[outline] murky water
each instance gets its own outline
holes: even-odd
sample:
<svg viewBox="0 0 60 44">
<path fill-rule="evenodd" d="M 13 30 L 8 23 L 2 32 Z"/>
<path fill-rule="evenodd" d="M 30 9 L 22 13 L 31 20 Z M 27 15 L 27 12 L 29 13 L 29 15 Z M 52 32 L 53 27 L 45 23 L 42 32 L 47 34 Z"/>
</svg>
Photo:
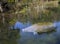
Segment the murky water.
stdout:
<svg viewBox="0 0 60 44">
<path fill-rule="evenodd" d="M 60 22 L 55 22 L 54 24 L 57 28 L 56 27 L 56 32 L 52 32 L 48 34 L 46 33 L 40 34 L 36 34 L 34 35 L 33 33 L 29 32 L 21 32 L 23 31 L 20 32 L 20 36 L 21 36 L 18 41 L 18 44 L 60 44 Z M 30 22 L 24 24 L 20 22 L 18 22 L 15 24 L 15 28 L 19 28 L 21 30 L 24 28 L 25 28 L 32 25 Z"/>
</svg>

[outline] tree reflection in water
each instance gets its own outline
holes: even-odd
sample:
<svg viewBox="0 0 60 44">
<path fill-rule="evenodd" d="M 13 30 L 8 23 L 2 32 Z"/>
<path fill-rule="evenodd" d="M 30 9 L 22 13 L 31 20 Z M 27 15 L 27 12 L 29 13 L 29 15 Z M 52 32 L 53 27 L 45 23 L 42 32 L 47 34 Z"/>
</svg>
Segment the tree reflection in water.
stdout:
<svg viewBox="0 0 60 44">
<path fill-rule="evenodd" d="M 0 31 L 0 44 L 17 44 L 17 40 L 20 36 L 19 33 L 19 29 L 15 29 L 7 30 L 6 28 L 4 32 L 3 29 Z"/>
</svg>

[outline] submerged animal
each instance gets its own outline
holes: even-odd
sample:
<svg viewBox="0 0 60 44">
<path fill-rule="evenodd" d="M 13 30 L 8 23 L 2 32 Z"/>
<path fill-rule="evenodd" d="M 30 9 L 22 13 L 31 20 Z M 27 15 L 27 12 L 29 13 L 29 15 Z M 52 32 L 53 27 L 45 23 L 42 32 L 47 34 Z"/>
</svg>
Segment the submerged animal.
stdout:
<svg viewBox="0 0 60 44">
<path fill-rule="evenodd" d="M 38 32 L 41 33 L 48 32 L 49 31 L 56 30 L 54 28 L 56 27 L 52 24 L 48 25 L 41 25 L 35 24 L 31 26 L 26 28 L 22 29 L 23 32 L 33 32 L 33 34 L 37 34 Z"/>
</svg>

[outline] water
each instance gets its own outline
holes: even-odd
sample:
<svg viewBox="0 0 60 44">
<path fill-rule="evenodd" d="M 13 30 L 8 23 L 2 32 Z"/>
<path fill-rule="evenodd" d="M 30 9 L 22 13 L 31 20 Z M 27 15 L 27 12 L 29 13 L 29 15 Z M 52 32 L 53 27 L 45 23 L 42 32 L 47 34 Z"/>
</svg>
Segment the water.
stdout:
<svg viewBox="0 0 60 44">
<path fill-rule="evenodd" d="M 56 32 L 53 32 L 48 34 L 46 33 L 42 34 L 38 35 L 40 34 L 36 34 L 34 35 L 33 33 L 29 32 L 23 32 L 21 31 L 20 34 L 21 37 L 18 39 L 18 44 L 60 44 L 60 22 L 56 22 L 55 21 L 54 26 L 58 27 L 56 28 Z M 22 29 L 32 25 L 30 22 L 28 22 L 24 24 L 20 22 L 18 22 L 15 24 L 15 28 L 19 28 L 21 30 L 22 30 Z"/>
</svg>

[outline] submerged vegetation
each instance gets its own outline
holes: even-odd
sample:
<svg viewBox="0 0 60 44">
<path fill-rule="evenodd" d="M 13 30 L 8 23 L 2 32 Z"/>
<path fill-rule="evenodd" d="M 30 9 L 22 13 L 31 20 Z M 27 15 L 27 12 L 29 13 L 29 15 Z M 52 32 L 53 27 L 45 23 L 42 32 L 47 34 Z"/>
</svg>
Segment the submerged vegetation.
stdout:
<svg viewBox="0 0 60 44">
<path fill-rule="evenodd" d="M 28 0 L 21 0 L 21 1 L 19 1 L 18 3 L 16 3 L 16 10 L 15 12 L 17 16 L 19 21 L 26 22 L 26 21 L 31 21 L 32 23 L 37 23 L 37 22 L 54 22 L 54 21 L 59 21 L 60 20 L 60 17 L 59 17 L 60 15 L 59 14 L 60 12 L 59 11 L 60 11 L 59 5 L 60 6 L 59 3 L 58 3 L 59 1 L 58 0 L 55 0 L 55 1 L 40 1 L 38 0 L 37 1 L 35 0 L 35 1 L 34 0 L 30 0 L 28 1 Z M 54 6 L 50 6 L 50 5 L 54 5 Z M 51 2 L 52 4 L 50 4 Z M 48 6 L 47 4 L 49 4 Z M 55 2 L 57 2 L 55 3 Z M 45 4 L 45 3 L 47 3 Z M 41 3 L 42 2 L 42 3 Z M 44 4 L 43 3 L 44 3 Z M 47 6 L 46 5 L 47 5 Z M 22 20 L 21 20 L 22 19 Z"/>
</svg>

